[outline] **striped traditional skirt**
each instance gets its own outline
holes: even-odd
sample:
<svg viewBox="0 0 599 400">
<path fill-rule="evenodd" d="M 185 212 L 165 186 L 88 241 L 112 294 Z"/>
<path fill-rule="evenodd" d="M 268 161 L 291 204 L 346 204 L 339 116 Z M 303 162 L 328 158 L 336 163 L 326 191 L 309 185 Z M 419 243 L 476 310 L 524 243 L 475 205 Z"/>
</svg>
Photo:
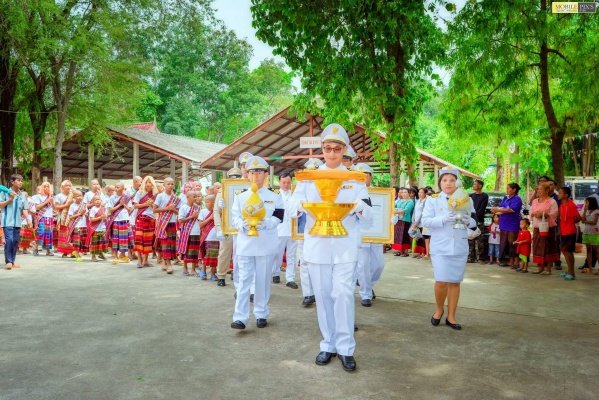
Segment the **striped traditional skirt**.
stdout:
<svg viewBox="0 0 599 400">
<path fill-rule="evenodd" d="M 190 235 L 188 239 L 186 251 L 183 257 L 185 263 L 198 264 L 199 260 L 200 240 L 200 235 Z"/>
<path fill-rule="evenodd" d="M 53 246 L 54 230 L 54 218 L 42 217 L 39 222 L 37 232 L 37 239 L 38 245 L 42 246 L 43 249 L 51 250 Z"/>
<path fill-rule="evenodd" d="M 99 254 L 97 255 L 103 254 L 103 253 L 107 248 L 107 244 L 104 231 L 100 232 L 95 231 L 93 234 L 89 250 L 91 254 Z"/>
<path fill-rule="evenodd" d="M 549 227 L 549 236 L 541 236 L 538 228 L 534 228 L 533 235 L 532 251 L 533 255 L 533 262 L 540 265 L 545 265 L 560 260 L 560 250 L 557 242 L 555 233 L 557 228 L 555 227 Z"/>
<path fill-rule="evenodd" d="M 202 250 L 203 256 L 202 262 L 204 267 L 217 267 L 218 261 L 219 245 L 219 241 L 204 241 Z"/>
<path fill-rule="evenodd" d="M 68 227 L 63 225 L 58 227 L 58 242 L 57 251 L 65 255 L 69 255 L 75 250 L 71 243 L 69 243 L 68 238 Z"/>
<path fill-rule="evenodd" d="M 163 239 L 158 239 L 158 246 L 161 250 L 162 258 L 165 260 L 171 260 L 177 258 L 176 249 L 176 242 L 177 236 L 176 223 L 172 222 L 167 224 L 165 231 L 167 236 Z"/>
<path fill-rule="evenodd" d="M 141 215 L 137 220 L 135 227 L 135 233 L 134 237 L 135 251 L 136 251 L 142 254 L 148 254 L 152 253 L 154 237 L 155 221 L 154 219 L 150 217 L 145 215 Z"/>
<path fill-rule="evenodd" d="M 30 246 L 32 242 L 36 240 L 35 235 L 33 229 L 27 228 L 21 228 L 20 233 L 19 247 L 23 249 L 28 249 Z"/>
<path fill-rule="evenodd" d="M 410 227 L 410 223 L 400 220 L 395 224 L 394 235 L 394 242 L 392 248 L 397 251 L 410 251 L 412 247 L 412 240 L 408 233 Z"/>
<path fill-rule="evenodd" d="M 112 227 L 111 238 L 112 250 L 115 252 L 127 252 L 131 248 L 130 243 L 131 233 L 129 227 L 129 223 L 128 219 L 123 221 L 117 221 L 113 222 Z"/>
<path fill-rule="evenodd" d="M 87 235 L 87 227 L 81 227 L 79 228 L 75 228 L 72 234 L 71 241 L 74 248 L 81 254 L 87 253 L 89 250 L 85 243 Z"/>
</svg>

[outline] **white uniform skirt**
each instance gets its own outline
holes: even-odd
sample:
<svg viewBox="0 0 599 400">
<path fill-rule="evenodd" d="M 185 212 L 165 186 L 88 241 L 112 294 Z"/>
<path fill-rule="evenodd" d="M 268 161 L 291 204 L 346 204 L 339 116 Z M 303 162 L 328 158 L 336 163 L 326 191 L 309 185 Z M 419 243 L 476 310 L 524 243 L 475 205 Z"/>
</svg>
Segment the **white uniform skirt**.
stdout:
<svg viewBox="0 0 599 400">
<path fill-rule="evenodd" d="M 430 255 L 433 267 L 433 272 L 435 281 L 439 282 L 458 283 L 462 283 L 465 271 L 468 254 L 466 253 L 462 255 Z"/>
</svg>

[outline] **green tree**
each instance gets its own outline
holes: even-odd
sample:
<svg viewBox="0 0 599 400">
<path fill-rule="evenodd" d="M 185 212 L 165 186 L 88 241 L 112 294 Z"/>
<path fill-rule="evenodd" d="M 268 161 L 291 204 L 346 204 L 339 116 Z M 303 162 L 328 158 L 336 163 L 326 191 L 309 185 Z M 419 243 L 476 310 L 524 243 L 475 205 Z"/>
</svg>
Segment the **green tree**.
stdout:
<svg viewBox="0 0 599 400">
<path fill-rule="evenodd" d="M 305 96 L 299 96 L 296 104 L 299 108 L 315 111 L 317 98 L 322 99 L 324 106 L 322 112 L 327 119 L 335 119 L 343 123 L 361 122 L 373 129 L 382 128 L 388 135 L 382 150 L 388 150 L 392 184 L 397 184 L 399 160 L 405 159 L 413 178 L 416 158 L 414 132 L 415 122 L 430 91 L 425 77 L 432 76 L 432 64 L 443 56 L 442 33 L 433 18 L 434 4 L 428 10 L 423 1 L 395 1 L 381 0 L 321 2 L 252 0 L 253 25 L 259 38 L 275 48 L 275 53 L 283 57 L 289 66 L 300 73 Z"/>
<path fill-rule="evenodd" d="M 558 183 L 562 184 L 564 180 L 563 140 L 566 135 L 586 124 L 590 106 L 596 110 L 599 81 L 590 79 L 588 69 L 599 64 L 596 48 L 599 43 L 598 33 L 599 24 L 595 15 L 568 15 L 552 14 L 550 4 L 547 0 L 532 1 L 524 0 L 498 1 L 485 0 L 476 2 L 468 2 L 449 26 L 448 35 L 454 46 L 450 59 L 456 71 L 452 78 L 454 82 L 469 80 L 471 93 L 479 95 L 472 105 L 482 111 L 493 98 L 504 93 L 516 100 L 518 96 L 531 97 L 538 94 L 539 101 L 534 104 L 543 114 L 546 130 L 535 130 L 550 139 L 550 150 L 554 175 Z"/>
</svg>

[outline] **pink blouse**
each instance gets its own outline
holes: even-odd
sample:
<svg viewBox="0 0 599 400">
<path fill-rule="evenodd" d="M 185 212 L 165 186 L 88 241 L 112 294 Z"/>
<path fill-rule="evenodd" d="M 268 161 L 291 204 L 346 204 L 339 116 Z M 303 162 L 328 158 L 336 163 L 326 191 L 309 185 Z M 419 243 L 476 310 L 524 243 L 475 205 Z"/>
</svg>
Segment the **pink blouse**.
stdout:
<svg viewBox="0 0 599 400">
<path fill-rule="evenodd" d="M 557 226 L 557 220 L 559 209 L 556 201 L 552 198 L 548 198 L 542 202 L 539 202 L 539 199 L 534 199 L 531 206 L 530 211 L 531 214 L 534 214 L 538 212 L 543 212 L 545 215 L 545 219 L 549 222 L 549 227 L 553 227 Z M 538 228 L 539 223 L 542 221 L 542 218 L 534 217 L 533 216 L 532 221 L 533 228 Z"/>
</svg>

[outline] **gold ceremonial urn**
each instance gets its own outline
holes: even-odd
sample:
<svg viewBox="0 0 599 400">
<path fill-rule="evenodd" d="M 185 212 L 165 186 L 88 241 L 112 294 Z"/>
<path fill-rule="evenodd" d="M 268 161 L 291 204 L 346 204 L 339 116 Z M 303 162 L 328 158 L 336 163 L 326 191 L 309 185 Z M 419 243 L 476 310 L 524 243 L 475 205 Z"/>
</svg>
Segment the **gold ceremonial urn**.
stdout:
<svg viewBox="0 0 599 400">
<path fill-rule="evenodd" d="M 448 207 L 457 215 L 457 220 L 454 225 L 454 229 L 465 229 L 468 227 L 463 223 L 462 218 L 470 214 L 470 197 L 462 188 L 458 188 L 448 199 Z"/>
<path fill-rule="evenodd" d="M 308 170 L 295 173 L 297 181 L 313 181 L 316 186 L 322 200 L 320 203 L 307 202 L 303 202 L 302 206 L 315 220 L 315 224 L 310 230 L 310 235 L 317 236 L 347 236 L 347 231 L 342 224 L 342 220 L 354 207 L 356 203 L 335 203 L 336 198 L 339 191 L 345 181 L 350 181 L 365 182 L 366 178 L 364 173 L 354 171 L 332 170 Z"/>
<path fill-rule="evenodd" d="M 258 189 L 257 183 L 253 182 L 250 188 L 251 192 L 252 192 L 246 201 L 242 208 L 242 218 L 248 223 L 250 227 L 247 233 L 248 236 L 258 236 L 257 226 L 262 222 L 266 215 L 266 210 L 263 201 L 257 193 Z"/>
</svg>

